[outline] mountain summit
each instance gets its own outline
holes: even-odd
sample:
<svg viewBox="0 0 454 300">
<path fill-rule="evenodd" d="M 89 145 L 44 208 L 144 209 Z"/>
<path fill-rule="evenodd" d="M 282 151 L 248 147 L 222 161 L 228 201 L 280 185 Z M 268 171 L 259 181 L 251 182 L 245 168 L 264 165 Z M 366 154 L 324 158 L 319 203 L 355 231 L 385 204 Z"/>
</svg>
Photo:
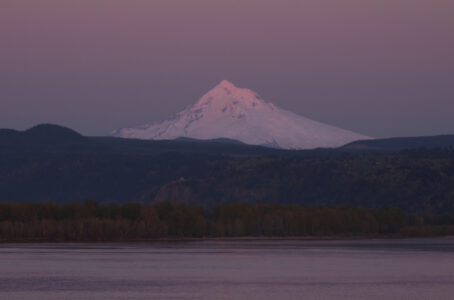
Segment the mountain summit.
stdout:
<svg viewBox="0 0 454 300">
<path fill-rule="evenodd" d="M 164 139 L 174 139 L 180 137 L 186 137 L 198 139 L 204 139 L 227 138 L 237 140 L 249 144 L 267 146 L 286 149 L 307 149 L 321 147 L 338 147 L 353 141 L 370 138 L 366 136 L 334 127 L 311 120 L 279 108 L 265 101 L 256 93 L 251 90 L 237 87 L 227 80 L 223 80 L 194 104 L 166 120 L 134 128 L 122 128 L 112 132 L 113 136 L 128 138 L 149 139 L 157 140 Z"/>
</svg>

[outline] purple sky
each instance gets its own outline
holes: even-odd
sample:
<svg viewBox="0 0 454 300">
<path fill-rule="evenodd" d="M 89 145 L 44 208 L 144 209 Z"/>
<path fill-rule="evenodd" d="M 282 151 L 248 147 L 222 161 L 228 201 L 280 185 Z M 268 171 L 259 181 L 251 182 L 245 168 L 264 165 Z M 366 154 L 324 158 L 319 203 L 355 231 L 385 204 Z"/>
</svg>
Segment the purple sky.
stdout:
<svg viewBox="0 0 454 300">
<path fill-rule="evenodd" d="M 434 0 L 227 0 L 72 0 L 0 0 L 0 128 L 24 129 L 39 123 L 56 123 L 68 126 L 88 135 L 105 135 L 117 127 L 133 126 L 163 119 L 191 104 L 222 79 L 227 79 L 239 86 L 255 90 L 267 101 L 312 119 L 377 137 L 441 134 L 454 132 L 454 1 Z"/>
</svg>

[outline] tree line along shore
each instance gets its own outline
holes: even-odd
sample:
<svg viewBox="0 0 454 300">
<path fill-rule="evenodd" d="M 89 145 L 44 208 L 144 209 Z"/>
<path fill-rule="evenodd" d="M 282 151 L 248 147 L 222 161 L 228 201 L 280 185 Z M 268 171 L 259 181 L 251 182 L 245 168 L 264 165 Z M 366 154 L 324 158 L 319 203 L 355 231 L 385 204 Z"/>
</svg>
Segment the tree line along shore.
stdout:
<svg viewBox="0 0 454 300">
<path fill-rule="evenodd" d="M 216 238 L 257 237 L 267 238 L 278 237 L 297 237 L 316 238 L 333 237 L 342 238 L 375 237 L 417 237 L 454 235 L 454 214 L 409 214 L 398 208 L 390 206 L 376 209 L 369 209 L 347 206 L 309 206 L 274 204 L 250 204 L 242 203 L 220 204 L 211 209 L 206 209 L 201 206 L 170 202 L 165 202 L 149 205 L 136 203 L 118 204 L 100 204 L 95 201 L 87 201 L 83 203 L 58 204 L 54 203 L 28 203 L 6 202 L 0 203 L 0 242 L 29 242 L 48 241 L 71 242 L 151 240 L 158 239 Z"/>
</svg>

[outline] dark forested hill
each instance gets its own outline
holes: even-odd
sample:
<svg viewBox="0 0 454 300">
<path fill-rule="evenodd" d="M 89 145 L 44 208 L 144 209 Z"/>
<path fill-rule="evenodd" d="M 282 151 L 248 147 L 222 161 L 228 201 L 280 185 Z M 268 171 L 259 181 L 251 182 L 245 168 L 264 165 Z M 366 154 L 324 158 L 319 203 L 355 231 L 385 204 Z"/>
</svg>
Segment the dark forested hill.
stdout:
<svg viewBox="0 0 454 300">
<path fill-rule="evenodd" d="M 441 212 L 454 211 L 454 150 L 450 148 L 418 149 L 389 153 L 371 153 L 340 150 L 287 151 L 247 145 L 228 141 L 204 141 L 188 140 L 166 141 L 146 141 L 101 137 L 84 137 L 68 129 L 48 125 L 24 132 L 0 130 L 0 201 L 38 202 L 49 201 L 62 203 L 83 201 L 93 199 L 103 203 L 117 202 L 121 203 L 130 202 L 153 203 L 169 200 L 212 207 L 219 203 L 241 202 L 254 203 L 261 202 L 312 205 L 351 205 L 372 208 L 394 205 L 410 212 Z"/>
</svg>

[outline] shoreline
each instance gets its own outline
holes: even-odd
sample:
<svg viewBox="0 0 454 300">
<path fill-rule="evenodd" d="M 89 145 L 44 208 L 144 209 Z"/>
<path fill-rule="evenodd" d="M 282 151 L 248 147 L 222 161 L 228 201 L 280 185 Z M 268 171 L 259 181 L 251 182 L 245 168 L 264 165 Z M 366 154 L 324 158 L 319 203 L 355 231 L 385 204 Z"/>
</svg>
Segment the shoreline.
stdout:
<svg viewBox="0 0 454 300">
<path fill-rule="evenodd" d="M 273 237 L 218 237 L 170 238 L 137 239 L 111 240 L 88 240 L 84 241 L 58 240 L 31 239 L 21 240 L 0 240 L 0 245 L 13 244 L 38 244 L 42 243 L 63 244 L 82 244 L 87 243 L 100 244 L 113 243 L 111 244 L 134 243 L 148 243 L 171 242 L 204 242 L 208 241 L 221 242 L 243 242 L 266 241 L 351 241 L 374 240 L 403 240 L 426 239 L 436 238 L 443 239 L 443 238 L 450 239 L 454 238 L 454 235 L 414 236 L 382 235 L 376 236 L 354 236 L 350 237 L 342 236 L 317 236 Z"/>
</svg>

